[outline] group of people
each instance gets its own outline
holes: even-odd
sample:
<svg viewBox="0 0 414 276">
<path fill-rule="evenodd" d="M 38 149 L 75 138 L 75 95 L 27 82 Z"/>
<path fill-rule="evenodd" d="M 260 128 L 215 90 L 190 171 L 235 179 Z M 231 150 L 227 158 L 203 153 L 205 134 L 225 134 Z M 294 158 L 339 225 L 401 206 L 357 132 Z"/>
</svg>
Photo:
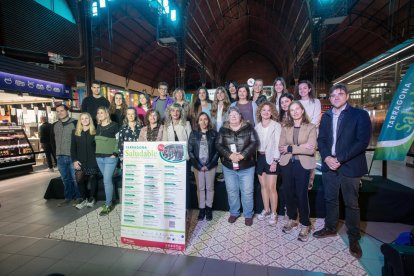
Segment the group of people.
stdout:
<svg viewBox="0 0 414 276">
<path fill-rule="evenodd" d="M 207 89 L 201 86 L 195 94 L 192 103 L 186 102 L 184 89 L 176 88 L 171 98 L 168 94 L 168 83 L 160 82 L 158 86 L 159 96 L 150 101 L 149 95 L 140 95 L 138 108 L 128 107 L 122 94 L 117 92 L 110 103 L 100 95 L 98 83 L 93 83 L 91 89 L 93 94 L 83 101 L 81 118 L 76 122 L 68 116 L 67 106 L 56 106 L 59 121 L 52 126 L 57 162 L 65 188 L 65 200 L 60 206 L 73 203 L 76 208 L 92 207 L 96 203 L 97 178 L 103 177 L 106 200 L 100 214 L 105 215 L 114 209 L 113 194 L 117 189 L 112 182 L 114 172 L 123 160 L 123 145 L 125 141 L 186 141 L 188 145 L 188 172 L 193 166 L 199 206 L 198 220 L 213 220 L 214 183 L 217 171 L 223 171 L 230 212 L 228 223 L 234 223 L 240 216 L 242 206 L 245 226 L 252 226 L 254 213 L 253 206 L 254 175 L 258 174 L 264 210 L 256 217 L 274 226 L 277 222 L 277 205 L 280 196 L 289 219 L 283 227 L 283 232 L 290 233 L 301 224 L 298 240 L 307 241 L 312 230 L 309 214 L 308 188 L 312 185 L 316 164 L 315 153 L 318 148 L 322 158 L 323 187 L 325 191 L 326 215 L 324 228 L 313 233 L 314 238 L 322 238 L 335 235 L 338 219 L 339 189 L 342 188 L 346 209 L 346 222 L 350 243 L 350 253 L 358 258 L 363 254 L 360 248 L 358 194 L 359 180 L 367 171 L 365 152 L 370 136 L 370 122 L 368 114 L 347 104 L 349 93 L 345 85 L 337 84 L 330 89 L 330 101 L 333 107 L 321 117 L 321 103 L 315 98 L 312 83 L 308 81 L 299 82 L 295 95 L 288 92 L 283 78 L 277 77 L 273 84 L 273 95 L 268 100 L 263 91 L 263 80 L 255 79 L 252 95 L 248 85 L 239 85 L 234 81 L 229 81 L 226 87 L 221 86 L 216 89 L 213 100 L 209 99 Z M 282 178 L 283 193 L 278 195 L 276 185 L 278 175 Z"/>
</svg>

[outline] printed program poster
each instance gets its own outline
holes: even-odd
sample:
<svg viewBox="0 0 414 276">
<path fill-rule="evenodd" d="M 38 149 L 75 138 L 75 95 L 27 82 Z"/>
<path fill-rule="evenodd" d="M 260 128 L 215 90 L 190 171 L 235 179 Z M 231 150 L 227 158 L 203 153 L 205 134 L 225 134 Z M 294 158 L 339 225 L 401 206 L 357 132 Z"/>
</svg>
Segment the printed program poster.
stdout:
<svg viewBox="0 0 414 276">
<path fill-rule="evenodd" d="M 141 246 L 157 247 L 166 249 L 185 250 L 186 197 L 186 159 L 187 153 L 186 142 L 125 142 L 124 147 L 123 172 L 122 210 L 121 219 L 121 242 Z"/>
</svg>

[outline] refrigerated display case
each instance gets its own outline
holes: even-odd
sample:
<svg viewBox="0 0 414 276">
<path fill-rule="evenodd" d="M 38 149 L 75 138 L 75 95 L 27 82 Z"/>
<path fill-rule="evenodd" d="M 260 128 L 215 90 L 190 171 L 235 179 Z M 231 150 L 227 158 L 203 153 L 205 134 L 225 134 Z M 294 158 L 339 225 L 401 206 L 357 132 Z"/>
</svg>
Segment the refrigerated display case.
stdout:
<svg viewBox="0 0 414 276">
<path fill-rule="evenodd" d="M 33 149 L 29 141 L 23 128 L 19 126 L 0 126 L 0 179 L 11 177 L 16 175 L 23 174 L 33 171 L 32 165 L 35 165 L 35 157 Z"/>
</svg>

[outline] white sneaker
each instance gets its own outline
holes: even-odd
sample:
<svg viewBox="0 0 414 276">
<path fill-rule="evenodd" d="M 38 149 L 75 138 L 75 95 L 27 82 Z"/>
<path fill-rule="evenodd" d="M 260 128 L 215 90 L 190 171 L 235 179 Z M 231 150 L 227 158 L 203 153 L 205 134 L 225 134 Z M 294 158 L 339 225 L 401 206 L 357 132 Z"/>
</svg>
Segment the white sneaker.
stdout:
<svg viewBox="0 0 414 276">
<path fill-rule="evenodd" d="M 269 225 L 273 226 L 277 224 L 277 214 L 271 213 L 269 217 L 270 217 L 268 223 L 269 221 Z"/>
<path fill-rule="evenodd" d="M 267 212 L 266 210 L 262 210 L 262 211 L 258 216 L 258 220 L 264 220 L 268 218 L 269 218 L 270 214 L 270 211 Z"/>
<path fill-rule="evenodd" d="M 91 199 L 93 200 L 88 201 L 86 205 L 89 209 L 90 208 L 94 207 L 95 203 L 96 203 L 95 199 Z"/>
<path fill-rule="evenodd" d="M 75 206 L 76 208 L 80 210 L 81 209 L 85 208 L 87 205 L 88 201 L 86 199 L 84 200 Z"/>
</svg>

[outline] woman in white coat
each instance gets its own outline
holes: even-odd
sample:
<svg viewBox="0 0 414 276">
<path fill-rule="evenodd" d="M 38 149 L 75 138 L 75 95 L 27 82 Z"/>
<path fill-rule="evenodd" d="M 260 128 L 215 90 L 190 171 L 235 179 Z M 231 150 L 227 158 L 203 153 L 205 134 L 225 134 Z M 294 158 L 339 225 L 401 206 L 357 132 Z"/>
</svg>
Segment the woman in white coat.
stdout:
<svg viewBox="0 0 414 276">
<path fill-rule="evenodd" d="M 189 120 L 188 122 L 182 108 L 178 103 L 173 103 L 168 109 L 168 114 L 166 114 L 166 119 L 164 127 L 163 136 L 163 141 L 183 141 L 188 142 L 189 137 L 191 132 L 191 126 Z"/>
<path fill-rule="evenodd" d="M 277 222 L 277 215 L 276 211 L 278 203 L 278 196 L 276 188 L 277 179 L 277 175 L 276 171 L 280 157 L 280 153 L 278 148 L 281 131 L 281 125 L 276 121 L 278 117 L 275 105 L 269 102 L 264 102 L 257 108 L 256 115 L 257 124 L 255 128 L 259 138 L 260 144 L 258 148 L 257 157 L 256 173 L 258 174 L 259 181 L 261 185 L 261 192 L 264 208 L 262 212 L 258 216 L 258 220 L 267 220 L 270 225 L 275 225 Z"/>
</svg>

